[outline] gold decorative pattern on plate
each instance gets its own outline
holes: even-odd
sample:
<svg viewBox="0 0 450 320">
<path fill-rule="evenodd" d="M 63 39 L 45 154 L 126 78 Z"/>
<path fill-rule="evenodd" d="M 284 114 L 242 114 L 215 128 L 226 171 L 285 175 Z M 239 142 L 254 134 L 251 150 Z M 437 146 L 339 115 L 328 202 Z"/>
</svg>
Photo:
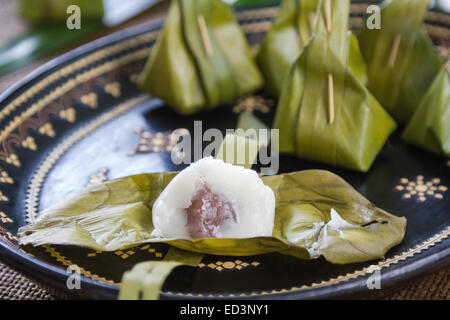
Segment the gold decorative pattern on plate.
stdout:
<svg viewBox="0 0 450 320">
<path fill-rule="evenodd" d="M 0 191 L 0 202 L 9 202 L 9 198 L 8 197 L 4 195 L 2 191 Z"/>
<path fill-rule="evenodd" d="M 205 264 L 206 263 L 201 263 L 197 265 L 200 268 L 207 268 L 212 269 L 217 271 L 230 270 L 241 270 L 248 267 L 256 267 L 260 265 L 260 262 L 255 261 L 251 262 L 245 262 L 241 260 L 237 259 L 238 260 L 230 261 L 216 261 L 215 263 L 211 263 Z"/>
<path fill-rule="evenodd" d="M 55 137 L 56 135 L 55 131 L 54 130 L 53 125 L 49 122 L 45 123 L 39 128 L 39 133 L 43 134 L 41 135 L 46 135 L 50 137 Z"/>
<path fill-rule="evenodd" d="M 59 113 L 59 117 L 62 119 L 64 119 L 71 123 L 74 123 L 76 120 L 76 111 L 73 107 L 69 107 L 69 108 L 61 110 Z"/>
<path fill-rule="evenodd" d="M 0 240 L 4 240 L 5 242 L 18 250 L 27 254 L 23 249 L 19 247 L 16 243 L 18 239 L 16 236 L 15 236 L 10 232 L 5 229 L 0 225 Z"/>
<path fill-rule="evenodd" d="M 10 218 L 2 211 L 0 211 L 0 222 L 5 223 L 10 223 L 15 222 Z"/>
<path fill-rule="evenodd" d="M 37 146 L 35 141 L 33 137 L 31 136 L 27 136 L 23 141 L 22 139 L 22 143 L 21 143 L 24 148 L 27 148 L 33 151 L 35 151 L 37 150 Z"/>
<path fill-rule="evenodd" d="M 21 163 L 17 155 L 18 154 L 12 153 L 6 154 L 0 151 L 0 159 L 5 161 L 8 165 L 9 164 L 13 165 L 17 167 L 21 167 Z"/>
<path fill-rule="evenodd" d="M 234 113 L 249 112 L 251 113 L 256 110 L 262 113 L 268 113 L 275 104 L 275 100 L 268 98 L 261 97 L 263 96 L 255 95 L 257 96 L 248 96 L 241 98 L 237 99 L 235 106 L 231 109 Z"/>
<path fill-rule="evenodd" d="M 14 180 L 9 176 L 8 172 L 0 168 L 0 183 L 11 184 L 15 183 L 14 182 Z"/>
<path fill-rule="evenodd" d="M 128 250 L 119 250 L 114 252 L 114 254 L 122 258 L 122 259 L 126 259 L 135 254 L 136 252 L 137 251 L 130 249 L 126 249 Z M 151 249 L 149 245 L 147 246 L 143 246 L 146 248 L 140 248 L 140 250 L 144 250 L 154 254 L 154 256 L 158 258 L 162 258 L 162 253 L 158 252 L 156 252 L 156 249 L 152 248 Z"/>
<path fill-rule="evenodd" d="M 88 94 L 81 96 L 80 100 L 81 102 L 82 103 L 88 106 L 93 109 L 97 108 L 98 106 L 98 96 L 96 93 L 92 92 L 88 93 Z"/>
<path fill-rule="evenodd" d="M 119 257 L 124 260 L 125 260 L 137 253 L 137 252 L 142 251 L 148 253 L 149 253 L 155 257 L 160 259 L 163 257 L 163 253 L 160 252 L 155 248 L 149 244 L 146 244 L 142 245 L 126 249 L 127 250 L 118 250 L 113 252 L 114 255 Z M 100 250 L 98 250 L 87 254 L 87 257 L 90 258 L 96 257 L 100 255 L 105 254 L 105 252 Z"/>
<path fill-rule="evenodd" d="M 105 278 L 92 273 L 89 271 L 78 265 L 77 265 L 68 259 L 64 256 L 57 252 L 56 249 L 48 245 L 44 245 L 41 247 L 45 248 L 46 252 L 47 252 L 59 262 L 60 262 L 65 266 L 67 267 L 76 265 L 80 269 L 80 273 L 85 276 L 97 281 L 113 285 L 115 283 L 114 282 Z"/>
<path fill-rule="evenodd" d="M 94 257 L 104 252 L 100 250 L 96 250 L 98 251 L 92 252 L 87 254 L 87 257 L 90 258 Z"/>
<path fill-rule="evenodd" d="M 104 182 L 108 180 L 108 175 L 109 169 L 105 167 L 106 168 L 101 168 L 98 172 L 91 174 L 89 177 L 88 184 L 87 182 L 86 187 L 89 186 L 95 185 L 99 183 Z"/>
<path fill-rule="evenodd" d="M 144 130 L 140 128 L 136 128 L 135 131 L 138 136 L 139 142 L 135 149 L 128 152 L 128 155 L 132 156 L 138 153 L 163 152 L 170 155 L 182 137 L 190 134 L 187 129 L 181 128 L 172 131 L 160 132 L 153 132 L 148 130 Z M 181 150 L 177 152 L 178 157 L 182 157 L 183 155 Z"/>
<path fill-rule="evenodd" d="M 138 78 L 139 74 L 138 73 L 134 73 L 130 75 L 129 78 L 130 82 L 137 84 L 136 83 L 138 82 Z"/>
<path fill-rule="evenodd" d="M 109 83 L 105 85 L 104 90 L 111 95 L 116 98 L 119 98 L 121 95 L 121 85 L 119 82 L 115 81 L 116 82 Z"/>
<path fill-rule="evenodd" d="M 449 189 L 445 186 L 440 184 L 440 178 L 425 179 L 423 175 L 418 175 L 415 179 L 411 180 L 406 178 L 402 178 L 398 181 L 401 182 L 394 188 L 398 191 L 403 192 L 403 199 L 408 199 L 415 198 L 421 202 L 424 202 L 428 199 L 443 199 L 445 192 Z"/>
<path fill-rule="evenodd" d="M 163 256 L 164 255 L 151 245 L 150 244 L 146 244 L 139 247 L 139 250 L 148 252 L 149 253 L 153 255 L 157 258 L 162 258 Z"/>
<path fill-rule="evenodd" d="M 131 256 L 135 254 L 136 252 L 130 249 L 128 249 L 123 251 L 121 250 L 115 251 L 114 254 L 122 258 L 122 259 L 126 259 Z"/>
</svg>

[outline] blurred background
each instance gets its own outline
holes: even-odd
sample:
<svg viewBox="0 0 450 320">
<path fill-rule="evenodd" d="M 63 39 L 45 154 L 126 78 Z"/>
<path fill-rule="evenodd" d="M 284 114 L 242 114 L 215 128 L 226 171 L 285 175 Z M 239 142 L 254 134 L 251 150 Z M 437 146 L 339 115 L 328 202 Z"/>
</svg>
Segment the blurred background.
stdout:
<svg viewBox="0 0 450 320">
<path fill-rule="evenodd" d="M 18 79 L 36 66 L 80 45 L 121 29 L 156 19 L 162 19 L 168 7 L 170 0 L 30 0 L 0 0 L 0 94 L 17 78 Z M 267 5 L 279 2 L 279 0 L 223 0 L 237 8 L 255 4 L 262 5 Z M 80 29 L 69 29 L 68 24 L 72 24 L 77 21 L 70 17 L 75 11 L 67 12 L 67 8 L 72 5 L 76 5 L 81 9 Z M 450 13 L 450 0 L 430 0 L 432 9 Z M 358 0 L 357 2 L 369 2 Z"/>
</svg>

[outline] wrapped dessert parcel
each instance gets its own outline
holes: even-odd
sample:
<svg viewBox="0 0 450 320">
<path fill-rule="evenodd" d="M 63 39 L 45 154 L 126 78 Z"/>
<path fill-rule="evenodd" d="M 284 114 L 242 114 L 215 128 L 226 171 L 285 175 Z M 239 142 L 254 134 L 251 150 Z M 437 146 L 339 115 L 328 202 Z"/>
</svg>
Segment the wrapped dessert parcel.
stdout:
<svg viewBox="0 0 450 320">
<path fill-rule="evenodd" d="M 326 28 L 325 21 L 325 14 L 329 14 L 328 22 L 332 27 L 330 31 L 331 42 L 340 47 L 336 53 L 341 60 L 350 67 L 356 76 L 364 83 L 366 82 L 366 67 L 356 38 L 348 28 L 350 0 L 331 1 L 321 0 L 284 0 L 281 5 L 280 10 L 271 28 L 266 35 L 258 52 L 256 59 L 266 81 L 266 88 L 274 97 L 279 97 L 284 83 L 291 67 L 298 58 L 313 36 L 317 29 L 322 30 Z"/>
<path fill-rule="evenodd" d="M 425 0 L 395 0 L 384 2 L 381 11 L 383 26 L 380 30 L 363 28 L 359 36 L 362 52 L 368 64 L 368 88 L 394 118 L 400 122 L 407 123 L 403 136 L 406 141 L 440 155 L 449 157 L 450 153 L 450 88 L 448 71 L 443 60 L 439 56 L 423 24 L 426 10 L 431 1 Z"/>
<path fill-rule="evenodd" d="M 353 72 L 348 59 L 349 46 L 346 19 L 341 19 L 341 16 L 348 16 L 348 1 L 338 1 L 324 0 L 324 5 L 320 8 L 316 30 L 309 42 L 291 68 L 288 76 L 284 83 L 273 126 L 280 130 L 280 152 L 297 155 L 298 157 L 321 162 L 332 165 L 365 172 L 369 170 L 373 162 L 391 133 L 396 129 L 396 123 Z"/>
<path fill-rule="evenodd" d="M 263 78 L 254 62 L 245 37 L 234 17 L 231 7 L 220 0 L 173 0 L 164 27 L 139 78 L 139 84 L 143 91 L 161 99 L 170 107 L 182 114 L 190 114 L 203 110 L 209 110 L 221 105 L 231 102 L 238 97 L 253 92 L 263 86 Z"/>
<path fill-rule="evenodd" d="M 438 54 L 424 27 L 423 22 L 427 8 L 432 2 L 428 0 L 395 0 L 382 2 L 381 16 L 382 29 L 369 29 L 364 25 L 358 37 L 364 59 L 367 63 L 368 83 L 368 89 L 391 115 L 398 121 L 402 123 L 408 122 L 423 98 L 429 87 L 438 74 L 444 63 Z"/>
</svg>

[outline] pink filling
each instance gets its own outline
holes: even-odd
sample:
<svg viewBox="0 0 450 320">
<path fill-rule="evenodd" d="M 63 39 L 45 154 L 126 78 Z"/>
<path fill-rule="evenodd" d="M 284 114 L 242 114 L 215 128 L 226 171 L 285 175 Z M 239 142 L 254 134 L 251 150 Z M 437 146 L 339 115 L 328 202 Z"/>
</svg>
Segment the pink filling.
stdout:
<svg viewBox="0 0 450 320">
<path fill-rule="evenodd" d="M 187 219 L 187 225 L 190 235 L 193 239 L 204 238 L 213 238 L 219 236 L 222 229 L 228 225 L 231 221 L 237 222 L 236 214 L 230 202 L 223 196 L 211 191 L 208 186 L 202 185 L 196 192 L 191 200 L 192 203 L 190 207 L 186 209 Z"/>
</svg>

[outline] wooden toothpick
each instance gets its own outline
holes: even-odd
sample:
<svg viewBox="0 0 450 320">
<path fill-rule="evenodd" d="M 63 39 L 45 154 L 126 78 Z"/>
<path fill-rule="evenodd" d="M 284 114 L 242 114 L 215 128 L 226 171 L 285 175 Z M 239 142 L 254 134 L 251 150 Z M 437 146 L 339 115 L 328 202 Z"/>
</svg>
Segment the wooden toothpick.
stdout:
<svg viewBox="0 0 450 320">
<path fill-rule="evenodd" d="M 330 33 L 331 33 L 332 28 L 331 25 L 331 0 L 326 0 L 325 2 L 325 6 L 326 24 L 327 32 Z"/>
<path fill-rule="evenodd" d="M 333 124 L 334 123 L 335 115 L 334 96 L 334 81 L 332 73 L 328 74 L 328 92 L 329 112 L 329 124 Z"/>
<path fill-rule="evenodd" d="M 211 56 L 213 52 L 211 43 L 206 25 L 204 17 L 202 15 L 198 15 L 197 17 L 197 21 L 201 36 L 201 37 L 205 51 L 207 55 L 207 56 Z"/>
<path fill-rule="evenodd" d="M 394 67 L 398 53 L 399 48 L 401 40 L 401 35 L 399 34 L 397 34 L 394 40 L 390 55 L 389 60 L 389 67 Z"/>
<path fill-rule="evenodd" d="M 315 29 L 316 17 L 314 12 L 310 11 L 308 15 L 310 28 L 311 34 L 312 35 L 314 33 Z"/>
<path fill-rule="evenodd" d="M 330 72 L 328 75 L 328 116 L 329 124 L 333 124 L 334 122 L 334 81 L 333 76 Z"/>
<path fill-rule="evenodd" d="M 328 99 L 329 123 L 330 125 L 334 123 L 335 117 L 335 113 L 334 92 L 334 79 L 332 73 L 328 73 Z M 331 33 L 332 29 L 331 20 L 331 0 L 325 0 L 325 8 L 326 28 L 328 33 Z"/>
</svg>

